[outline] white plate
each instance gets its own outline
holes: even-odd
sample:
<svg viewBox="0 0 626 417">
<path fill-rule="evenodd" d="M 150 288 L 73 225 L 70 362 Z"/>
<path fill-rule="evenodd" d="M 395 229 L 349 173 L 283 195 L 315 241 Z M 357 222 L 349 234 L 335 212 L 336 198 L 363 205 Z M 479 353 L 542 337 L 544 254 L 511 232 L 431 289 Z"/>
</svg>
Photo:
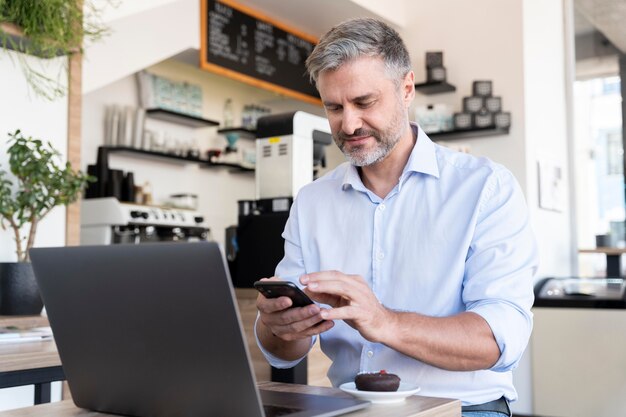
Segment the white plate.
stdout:
<svg viewBox="0 0 626 417">
<path fill-rule="evenodd" d="M 356 389 L 355 382 L 349 382 L 341 385 L 339 387 L 342 391 L 346 392 L 360 399 L 373 402 L 371 403 L 395 403 L 404 401 L 407 397 L 415 394 L 420 391 L 420 387 L 414 385 L 401 382 L 398 391 L 382 392 L 384 391 L 364 391 Z"/>
</svg>

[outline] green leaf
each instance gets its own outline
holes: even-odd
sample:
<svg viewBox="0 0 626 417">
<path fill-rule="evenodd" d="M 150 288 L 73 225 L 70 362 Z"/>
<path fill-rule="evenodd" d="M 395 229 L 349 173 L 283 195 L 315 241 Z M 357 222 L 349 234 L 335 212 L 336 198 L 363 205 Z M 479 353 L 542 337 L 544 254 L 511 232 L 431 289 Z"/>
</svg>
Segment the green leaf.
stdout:
<svg viewBox="0 0 626 417">
<path fill-rule="evenodd" d="M 87 184 L 95 179 L 77 170 L 73 170 L 70 163 L 62 163 L 60 159 L 61 155 L 48 141 L 44 142 L 39 139 L 24 136 L 18 129 L 15 133 L 9 135 L 9 144 L 8 151 L 10 172 L 16 181 L 9 180 L 9 173 L 0 167 L 0 222 L 4 227 L 7 223 L 19 236 L 22 227 L 30 224 L 33 219 L 37 222 L 56 206 L 69 204 L 77 200 Z M 16 243 L 22 249 L 23 236 Z"/>
</svg>

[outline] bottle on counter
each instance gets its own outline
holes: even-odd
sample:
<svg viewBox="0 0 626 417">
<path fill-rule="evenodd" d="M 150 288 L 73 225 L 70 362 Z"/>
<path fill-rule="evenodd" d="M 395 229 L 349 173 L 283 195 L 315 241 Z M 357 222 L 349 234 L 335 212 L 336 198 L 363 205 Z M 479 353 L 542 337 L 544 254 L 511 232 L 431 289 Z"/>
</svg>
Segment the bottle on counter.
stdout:
<svg viewBox="0 0 626 417">
<path fill-rule="evenodd" d="M 233 108 L 232 99 L 229 98 L 225 101 L 223 111 L 223 127 L 226 128 L 230 128 L 234 126 L 234 113 Z"/>
<path fill-rule="evenodd" d="M 97 153 L 97 161 L 95 170 L 96 172 L 97 182 L 95 188 L 94 197 L 107 197 L 107 189 L 109 180 L 109 176 L 108 155 L 108 150 L 103 147 L 99 147 Z"/>
<path fill-rule="evenodd" d="M 242 126 L 247 129 L 251 129 L 251 114 L 250 105 L 245 105 L 243 109 L 242 116 Z"/>
<path fill-rule="evenodd" d="M 147 181 L 142 185 L 143 200 L 142 204 L 147 205 L 151 205 L 153 202 L 153 198 L 151 182 Z"/>
<path fill-rule="evenodd" d="M 121 196 L 122 196 L 121 201 L 129 202 L 134 203 L 135 201 L 135 191 L 134 176 L 133 172 L 127 172 L 124 177 L 122 185 Z"/>
</svg>

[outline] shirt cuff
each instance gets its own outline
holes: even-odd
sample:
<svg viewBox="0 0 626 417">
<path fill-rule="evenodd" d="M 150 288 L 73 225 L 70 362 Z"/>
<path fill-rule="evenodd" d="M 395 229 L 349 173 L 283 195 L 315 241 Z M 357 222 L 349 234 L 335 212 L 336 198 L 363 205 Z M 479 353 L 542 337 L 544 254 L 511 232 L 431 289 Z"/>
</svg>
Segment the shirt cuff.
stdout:
<svg viewBox="0 0 626 417">
<path fill-rule="evenodd" d="M 500 356 L 498 360 L 489 370 L 498 372 L 505 372 L 516 368 L 527 345 L 532 328 L 532 313 L 523 311 L 513 305 L 508 303 L 499 302 L 497 303 L 480 304 L 468 310 L 479 315 L 485 319 L 490 327 L 500 351 Z"/>
<path fill-rule="evenodd" d="M 299 363 L 306 357 L 306 354 L 300 358 L 292 361 L 288 361 L 277 357 L 272 354 L 266 350 L 262 345 L 259 339 L 257 332 L 257 323 L 259 319 L 259 313 L 257 315 L 254 326 L 254 334 L 256 341 L 257 345 L 271 366 L 279 369 L 283 369 L 295 367 Z M 317 336 L 313 336 L 312 339 L 311 344 L 308 351 L 310 351 L 316 341 Z"/>
</svg>

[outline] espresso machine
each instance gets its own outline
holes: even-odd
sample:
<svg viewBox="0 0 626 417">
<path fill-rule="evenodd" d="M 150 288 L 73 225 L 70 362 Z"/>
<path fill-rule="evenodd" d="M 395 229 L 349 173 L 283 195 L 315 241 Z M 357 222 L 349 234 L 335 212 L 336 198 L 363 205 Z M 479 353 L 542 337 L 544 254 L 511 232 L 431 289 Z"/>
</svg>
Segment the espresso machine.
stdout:
<svg viewBox="0 0 626 417">
<path fill-rule="evenodd" d="M 139 244 L 149 242 L 179 241 L 184 242 L 209 240 L 210 232 L 204 221 L 204 217 L 199 213 L 192 210 L 152 206 L 121 202 L 117 199 L 112 197 L 84 199 L 81 206 L 81 245 L 99 245 L 129 243 Z"/>
<path fill-rule="evenodd" d="M 291 197 L 295 198 L 300 188 L 313 181 L 319 166 L 326 167 L 325 152 L 325 147 L 332 143 L 328 119 L 300 111 L 269 116 L 258 119 L 257 130 L 256 151 L 257 157 L 255 175 L 257 199 L 265 199 Z"/>
</svg>

